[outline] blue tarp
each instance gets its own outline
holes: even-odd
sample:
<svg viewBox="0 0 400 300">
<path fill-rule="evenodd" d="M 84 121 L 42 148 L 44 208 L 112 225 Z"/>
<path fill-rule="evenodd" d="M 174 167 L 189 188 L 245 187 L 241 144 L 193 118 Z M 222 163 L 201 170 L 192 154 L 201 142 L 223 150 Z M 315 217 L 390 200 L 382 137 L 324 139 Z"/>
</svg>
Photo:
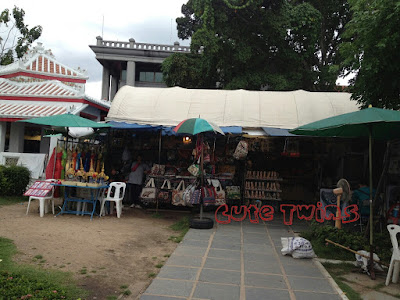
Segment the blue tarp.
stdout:
<svg viewBox="0 0 400 300">
<path fill-rule="evenodd" d="M 107 123 L 111 125 L 113 129 L 130 129 L 140 131 L 158 131 L 162 129 L 162 135 L 177 135 L 173 130 L 174 127 L 160 126 L 145 125 L 141 125 L 134 123 L 128 123 L 122 122 L 110 121 Z M 227 127 L 220 127 L 224 133 L 239 134 L 243 133 L 242 132 L 242 127 L 238 126 L 229 126 Z M 181 135 L 185 135 L 183 134 L 178 134 Z"/>
<path fill-rule="evenodd" d="M 162 126 L 141 125 L 134 123 L 128 123 L 122 122 L 110 121 L 107 123 L 111 125 L 113 129 L 130 129 L 148 131 L 157 131 L 163 128 L 162 127 Z"/>
<path fill-rule="evenodd" d="M 262 128 L 267 135 L 270 136 L 282 137 L 297 136 L 288 132 L 289 129 L 274 128 L 270 127 L 262 127 Z"/>
</svg>

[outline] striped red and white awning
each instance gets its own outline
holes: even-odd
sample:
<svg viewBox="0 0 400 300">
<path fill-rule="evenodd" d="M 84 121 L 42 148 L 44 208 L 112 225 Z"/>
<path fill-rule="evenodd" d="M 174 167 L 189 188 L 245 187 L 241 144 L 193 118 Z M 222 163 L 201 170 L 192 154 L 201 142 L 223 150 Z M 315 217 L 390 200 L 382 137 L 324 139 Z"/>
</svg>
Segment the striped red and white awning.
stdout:
<svg viewBox="0 0 400 300">
<path fill-rule="evenodd" d="M 10 103 L 10 101 L 0 101 L 0 118 L 19 119 L 23 119 L 30 118 L 47 116 L 56 115 L 67 113 L 68 106 L 61 104 L 56 103 L 42 104 L 18 103 Z"/>
</svg>

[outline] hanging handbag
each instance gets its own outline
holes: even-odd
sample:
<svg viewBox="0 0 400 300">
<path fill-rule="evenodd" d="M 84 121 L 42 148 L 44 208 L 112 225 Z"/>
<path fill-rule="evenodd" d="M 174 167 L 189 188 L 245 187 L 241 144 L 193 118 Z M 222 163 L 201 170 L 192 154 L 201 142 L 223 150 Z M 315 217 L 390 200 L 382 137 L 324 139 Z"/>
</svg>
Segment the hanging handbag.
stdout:
<svg viewBox="0 0 400 300">
<path fill-rule="evenodd" d="M 145 187 L 143 188 L 141 192 L 140 197 L 141 198 L 143 203 L 151 203 L 155 202 L 157 193 L 157 190 L 155 185 L 154 178 L 151 178 L 147 183 Z"/>
<path fill-rule="evenodd" d="M 211 181 L 212 185 L 215 189 L 216 193 L 216 200 L 215 205 L 217 205 L 217 206 L 226 204 L 226 200 L 225 202 L 226 197 L 225 192 L 222 187 L 220 181 L 216 179 L 212 179 Z"/>
<path fill-rule="evenodd" d="M 199 165 L 195 164 L 191 164 L 193 165 L 189 166 L 188 170 L 190 174 L 194 176 L 198 176 L 200 174 L 200 170 Z"/>
<path fill-rule="evenodd" d="M 239 142 L 233 155 L 234 158 L 238 160 L 242 160 L 247 157 L 248 151 L 248 143 L 245 141 L 243 140 Z"/>
<path fill-rule="evenodd" d="M 185 204 L 184 200 L 183 199 L 183 194 L 185 190 L 185 185 L 184 180 L 181 180 L 177 187 L 177 188 L 172 191 L 172 204 L 177 206 L 180 205 L 184 206 Z"/>
<path fill-rule="evenodd" d="M 215 205 L 216 199 L 215 200 L 216 194 L 214 187 L 210 186 L 207 187 L 204 187 L 201 189 L 202 193 L 203 201 L 203 205 L 207 206 L 210 205 Z"/>
<path fill-rule="evenodd" d="M 167 178 L 163 183 L 157 196 L 157 201 L 158 199 L 159 203 L 170 203 L 171 199 L 171 184 L 169 180 Z"/>
<path fill-rule="evenodd" d="M 201 189 L 195 189 L 192 194 L 190 198 L 190 204 L 193 205 L 200 204 L 201 198 Z"/>
<path fill-rule="evenodd" d="M 226 197 L 227 199 L 236 200 L 240 200 L 241 198 L 240 187 L 238 186 L 226 186 Z"/>
<path fill-rule="evenodd" d="M 151 174 L 154 175 L 164 175 L 165 171 L 165 165 L 156 164 L 155 163 L 151 169 Z"/>
<path fill-rule="evenodd" d="M 182 198 L 185 206 L 191 206 L 190 200 L 193 192 L 194 192 L 197 183 L 195 182 L 193 182 L 193 183 L 186 187 L 186 188 L 183 193 Z"/>
</svg>

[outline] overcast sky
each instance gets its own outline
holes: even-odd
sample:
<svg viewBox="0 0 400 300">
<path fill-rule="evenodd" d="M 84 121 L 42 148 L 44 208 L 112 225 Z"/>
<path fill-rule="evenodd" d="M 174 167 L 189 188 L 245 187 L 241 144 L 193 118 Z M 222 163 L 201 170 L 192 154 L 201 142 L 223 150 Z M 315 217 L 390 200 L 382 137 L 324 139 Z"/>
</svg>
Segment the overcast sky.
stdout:
<svg viewBox="0 0 400 300">
<path fill-rule="evenodd" d="M 25 10 L 25 22 L 30 28 L 36 25 L 40 25 L 44 28 L 42 34 L 38 41 L 43 43 L 44 49 L 51 49 L 57 60 L 66 65 L 75 68 L 79 67 L 88 71 L 89 80 L 86 86 L 86 94 L 99 99 L 101 95 L 101 83 L 102 69 L 100 63 L 95 59 L 95 55 L 88 45 L 96 45 L 96 36 L 103 36 L 103 40 L 124 41 L 128 42 L 129 38 L 134 38 L 137 42 L 167 44 L 172 44 L 177 41 L 184 45 L 189 45 L 188 41 L 178 41 L 175 18 L 181 16 L 181 6 L 188 1 L 178 0 L 138 0 L 122 1 L 118 0 L 106 1 L 78 1 L 74 0 L 64 1 L 32 0 L 1 0 L 0 12 L 7 8 L 11 10 L 15 5 Z"/>
</svg>

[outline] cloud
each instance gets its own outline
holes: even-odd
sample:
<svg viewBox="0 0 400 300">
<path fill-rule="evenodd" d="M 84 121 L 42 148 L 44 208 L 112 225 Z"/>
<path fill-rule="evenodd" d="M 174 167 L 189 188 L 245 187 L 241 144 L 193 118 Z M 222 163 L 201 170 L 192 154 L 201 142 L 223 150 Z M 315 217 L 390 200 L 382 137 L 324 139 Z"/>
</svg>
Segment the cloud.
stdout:
<svg viewBox="0 0 400 300">
<path fill-rule="evenodd" d="M 29 0 L 2 0 L 2 9 L 7 8 L 12 9 L 15 5 L 25 10 L 25 23 L 30 27 L 40 24 L 43 28 L 43 33 L 39 40 L 46 49 L 51 49 L 57 60 L 66 65 L 75 68 L 79 67 L 88 71 L 89 80 L 87 90 L 91 90 L 93 94 L 99 94 L 96 98 L 100 98 L 102 70 L 100 63 L 95 59 L 95 55 L 88 45 L 96 45 L 96 36 L 103 36 L 104 40 L 126 41 L 133 37 L 137 42 L 163 44 L 172 44 L 178 40 L 175 19 L 181 15 L 181 6 L 188 1 L 176 0 L 152 0 L 140 1 L 136 0 L 126 1 L 119 0 L 98 2 L 71 0 L 61 5 L 57 2 L 46 0 L 33 1 Z M 188 45 L 189 41 L 179 41 L 181 45 Z"/>
</svg>

